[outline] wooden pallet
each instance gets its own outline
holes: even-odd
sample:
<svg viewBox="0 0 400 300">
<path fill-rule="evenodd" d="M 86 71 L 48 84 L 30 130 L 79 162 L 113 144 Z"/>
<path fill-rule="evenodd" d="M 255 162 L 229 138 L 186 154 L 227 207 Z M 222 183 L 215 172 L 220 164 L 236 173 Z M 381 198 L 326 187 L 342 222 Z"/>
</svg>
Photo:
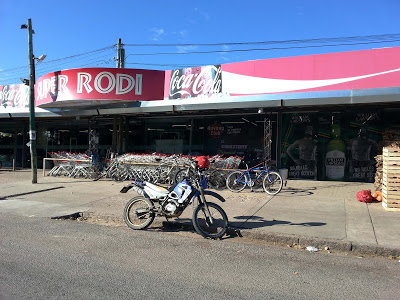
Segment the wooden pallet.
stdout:
<svg viewBox="0 0 400 300">
<path fill-rule="evenodd" d="M 383 206 L 385 210 L 390 211 L 400 211 L 400 199 L 398 200 L 388 200 L 388 199 L 383 193 L 382 196 L 382 206 Z"/>
<path fill-rule="evenodd" d="M 383 157 L 387 156 L 394 157 L 400 157 L 400 150 L 399 148 L 391 147 L 384 147 L 382 152 Z"/>
<path fill-rule="evenodd" d="M 400 166 L 400 160 L 398 159 L 391 161 L 387 161 L 386 158 L 382 166 L 382 170 L 386 169 L 393 170 L 399 170 Z"/>
<path fill-rule="evenodd" d="M 385 198 L 391 201 L 400 201 L 400 192 L 398 191 L 389 191 L 384 188 L 386 187 L 382 187 L 382 196 L 387 197 Z"/>
<path fill-rule="evenodd" d="M 393 187 L 395 186 L 400 187 L 400 176 L 390 176 L 384 175 L 382 178 L 382 183 L 389 187 L 389 186 Z"/>
<path fill-rule="evenodd" d="M 384 147 L 382 157 L 383 155 L 383 165 L 382 169 L 383 173 L 382 180 L 382 205 L 385 209 L 389 211 L 400 211 L 400 148 L 388 147 Z"/>
</svg>

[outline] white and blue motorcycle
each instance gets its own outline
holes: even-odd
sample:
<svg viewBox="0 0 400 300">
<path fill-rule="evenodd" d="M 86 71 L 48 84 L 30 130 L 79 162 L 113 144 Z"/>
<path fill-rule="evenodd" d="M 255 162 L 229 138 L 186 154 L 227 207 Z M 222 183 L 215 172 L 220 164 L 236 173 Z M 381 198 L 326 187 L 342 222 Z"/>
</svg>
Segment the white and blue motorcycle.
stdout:
<svg viewBox="0 0 400 300">
<path fill-rule="evenodd" d="M 225 203 L 225 199 L 219 194 L 209 190 L 206 190 L 207 186 L 206 178 L 202 174 L 201 170 L 195 160 L 187 169 L 187 176 L 182 178 L 181 181 L 172 186 L 168 189 L 148 182 L 142 182 L 134 181 L 122 188 L 121 193 L 125 193 L 131 189 L 135 190 L 140 195 L 131 199 L 126 205 L 123 214 L 124 221 L 131 229 L 144 229 L 151 225 L 156 216 L 163 216 L 167 218 L 172 218 L 179 217 L 189 204 L 193 203 L 197 204 L 193 212 L 192 221 L 194 227 L 197 233 L 204 237 L 216 239 L 222 237 L 226 232 L 228 225 L 228 219 L 224 210 L 218 204 L 209 201 L 214 198 Z"/>
</svg>

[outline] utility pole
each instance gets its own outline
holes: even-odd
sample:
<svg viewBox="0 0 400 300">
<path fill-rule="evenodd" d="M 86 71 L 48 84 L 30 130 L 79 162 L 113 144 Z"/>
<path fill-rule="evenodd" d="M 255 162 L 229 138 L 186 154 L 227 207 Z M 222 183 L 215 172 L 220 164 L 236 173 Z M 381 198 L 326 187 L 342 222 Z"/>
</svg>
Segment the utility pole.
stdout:
<svg viewBox="0 0 400 300">
<path fill-rule="evenodd" d="M 30 75 L 29 80 L 23 79 L 21 77 L 21 81 L 25 84 L 29 81 L 29 133 L 30 142 L 29 143 L 31 159 L 32 179 L 32 184 L 37 183 L 37 163 L 36 140 L 35 112 L 35 96 L 34 92 L 35 80 L 35 59 L 37 59 L 38 63 L 42 62 L 47 55 L 42 55 L 38 58 L 35 58 L 33 52 L 33 42 L 32 35 L 34 32 L 32 28 L 32 24 L 31 19 L 27 19 L 27 24 L 21 24 L 21 29 L 28 29 L 28 51 L 29 65 Z"/>
<path fill-rule="evenodd" d="M 124 49 L 122 44 L 121 37 L 118 41 L 117 48 L 117 61 L 116 68 L 124 68 L 125 66 L 125 49 Z"/>
<path fill-rule="evenodd" d="M 29 126 L 30 148 L 31 161 L 32 177 L 32 184 L 37 183 L 37 162 L 36 141 L 36 137 L 35 114 L 35 97 L 34 93 L 35 77 L 35 66 L 33 50 L 33 42 L 32 35 L 33 33 L 31 19 L 28 19 L 27 23 L 28 35 L 28 41 L 29 63 L 30 74 L 29 79 L 29 108 L 30 116 L 29 120 L 30 120 Z"/>
<path fill-rule="evenodd" d="M 118 41 L 117 48 L 117 63 L 116 68 L 121 68 L 121 50 L 122 46 L 121 37 Z"/>
<path fill-rule="evenodd" d="M 121 68 L 125 68 L 125 49 L 123 48 L 121 48 Z"/>
</svg>

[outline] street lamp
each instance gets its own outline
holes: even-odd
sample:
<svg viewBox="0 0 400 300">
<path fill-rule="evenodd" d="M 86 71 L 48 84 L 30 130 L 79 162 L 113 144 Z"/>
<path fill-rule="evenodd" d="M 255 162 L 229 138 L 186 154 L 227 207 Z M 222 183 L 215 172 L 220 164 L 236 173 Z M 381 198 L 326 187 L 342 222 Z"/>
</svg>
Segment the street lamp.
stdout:
<svg viewBox="0 0 400 300">
<path fill-rule="evenodd" d="M 47 55 L 43 55 L 38 58 L 34 58 L 33 51 L 32 35 L 34 32 L 32 26 L 31 19 L 28 19 L 26 24 L 21 25 L 21 29 L 28 29 L 28 46 L 29 56 L 28 54 L 29 62 L 29 67 L 30 73 L 29 80 L 22 81 L 26 84 L 29 83 L 29 110 L 30 114 L 29 121 L 29 129 L 30 143 L 29 141 L 30 149 L 31 162 L 32 176 L 32 183 L 37 183 L 37 164 L 36 141 L 35 113 L 35 97 L 34 93 L 35 75 L 35 59 L 40 63 Z"/>
</svg>

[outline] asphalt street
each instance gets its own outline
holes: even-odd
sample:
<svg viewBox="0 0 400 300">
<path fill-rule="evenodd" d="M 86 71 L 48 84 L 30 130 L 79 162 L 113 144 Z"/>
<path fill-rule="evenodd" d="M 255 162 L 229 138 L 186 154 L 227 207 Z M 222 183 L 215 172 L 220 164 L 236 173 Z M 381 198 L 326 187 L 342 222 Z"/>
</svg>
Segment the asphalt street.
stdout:
<svg viewBox="0 0 400 300">
<path fill-rule="evenodd" d="M 397 299 L 400 292 L 400 263 L 394 260 L 302 251 L 258 244 L 238 243 L 235 239 L 207 240 L 195 235 L 188 237 L 179 233 L 160 232 L 155 230 L 136 231 L 123 227 L 103 226 L 81 222 L 35 217 L 19 216 L 7 213 L 0 213 L 0 299 L 125 299 L 129 298 L 138 299 L 336 299 Z"/>
</svg>

